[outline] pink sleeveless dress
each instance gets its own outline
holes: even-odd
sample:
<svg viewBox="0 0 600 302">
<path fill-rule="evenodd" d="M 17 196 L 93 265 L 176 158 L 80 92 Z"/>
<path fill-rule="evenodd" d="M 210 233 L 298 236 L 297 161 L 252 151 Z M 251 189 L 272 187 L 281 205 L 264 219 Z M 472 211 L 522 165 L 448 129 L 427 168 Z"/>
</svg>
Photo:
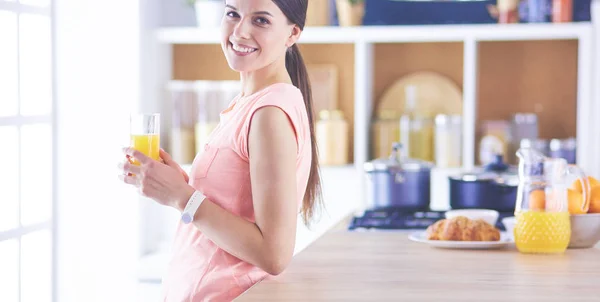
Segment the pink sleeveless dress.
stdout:
<svg viewBox="0 0 600 302">
<path fill-rule="evenodd" d="M 248 138 L 250 122 L 255 111 L 266 106 L 274 106 L 286 113 L 295 131 L 298 147 L 296 159 L 297 193 L 296 201 L 289 200 L 280 202 L 295 202 L 300 208 L 307 185 L 311 162 L 311 143 L 308 117 L 301 92 L 293 84 L 277 83 L 246 97 L 236 97 L 220 115 L 220 123 L 213 132 L 203 152 L 198 155 L 193 162 L 190 177 L 190 185 L 205 194 L 208 199 L 230 212 L 247 220 L 255 222 L 250 180 L 248 150 Z M 172 257 L 163 284 L 164 302 L 231 301 L 268 275 L 263 270 L 235 257 L 218 247 L 193 225 L 184 225 L 180 221 L 176 231 L 172 252 Z"/>
</svg>

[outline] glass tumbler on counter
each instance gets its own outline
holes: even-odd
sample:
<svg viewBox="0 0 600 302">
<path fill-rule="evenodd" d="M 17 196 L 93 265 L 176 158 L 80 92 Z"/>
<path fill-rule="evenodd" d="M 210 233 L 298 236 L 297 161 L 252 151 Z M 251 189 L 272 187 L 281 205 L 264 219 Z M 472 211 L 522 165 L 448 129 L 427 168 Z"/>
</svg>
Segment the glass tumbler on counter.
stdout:
<svg viewBox="0 0 600 302">
<path fill-rule="evenodd" d="M 130 147 L 138 151 L 155 160 L 159 160 L 160 144 L 160 113 L 136 113 L 130 115 Z M 135 165 L 141 164 L 135 159 L 131 162 Z"/>
<path fill-rule="evenodd" d="M 458 115 L 445 115 L 441 114 L 436 116 L 435 121 L 435 139 L 434 143 L 435 153 L 435 162 L 437 167 L 446 168 L 461 167 L 462 139 L 462 116 Z"/>
</svg>

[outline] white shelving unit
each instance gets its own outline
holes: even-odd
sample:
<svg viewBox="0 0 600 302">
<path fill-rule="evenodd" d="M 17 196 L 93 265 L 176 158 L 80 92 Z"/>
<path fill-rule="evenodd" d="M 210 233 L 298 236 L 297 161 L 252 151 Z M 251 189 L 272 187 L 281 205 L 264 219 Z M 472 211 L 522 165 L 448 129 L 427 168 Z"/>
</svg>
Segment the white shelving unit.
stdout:
<svg viewBox="0 0 600 302">
<path fill-rule="evenodd" d="M 395 43 L 428 42 L 455 42 L 471 40 L 484 41 L 542 40 L 577 39 L 591 33 L 591 23 L 587 22 L 575 23 L 554 24 L 550 23 L 528 24 L 486 24 L 464 25 L 433 25 L 411 26 L 376 26 L 342 27 L 333 26 L 329 27 L 306 27 L 303 33 L 299 43 L 323 44 L 354 43 L 360 42 L 367 43 Z M 158 40 L 163 43 L 174 44 L 215 44 L 220 43 L 220 32 L 216 29 L 191 28 L 166 28 L 158 31 Z"/>
<path fill-rule="evenodd" d="M 373 108 L 373 80 L 374 44 L 382 43 L 463 42 L 463 48 L 463 125 L 463 168 L 472 168 L 475 163 L 475 131 L 477 116 L 478 58 L 478 46 L 480 42 L 503 41 L 578 40 L 577 125 L 577 156 L 579 164 L 585 167 L 587 172 L 592 175 L 600 176 L 600 161 L 594 153 L 600 150 L 600 119 L 594 117 L 600 109 L 600 95 L 594 77 L 600 79 L 599 73 L 600 49 L 599 44 L 600 27 L 597 22 L 587 22 L 558 24 L 550 23 L 528 24 L 437 25 L 413 26 L 318 27 L 307 27 L 298 43 L 315 44 L 354 44 L 355 52 L 355 100 L 354 165 L 359 172 L 368 158 L 369 126 Z M 181 44 L 220 44 L 220 34 L 218 30 L 194 28 L 168 28 L 159 30 L 157 34 L 158 41 L 166 45 Z M 599 20 L 600 0 L 594 0 L 594 7 L 595 20 Z M 366 184 L 362 183 L 362 194 Z"/>
</svg>

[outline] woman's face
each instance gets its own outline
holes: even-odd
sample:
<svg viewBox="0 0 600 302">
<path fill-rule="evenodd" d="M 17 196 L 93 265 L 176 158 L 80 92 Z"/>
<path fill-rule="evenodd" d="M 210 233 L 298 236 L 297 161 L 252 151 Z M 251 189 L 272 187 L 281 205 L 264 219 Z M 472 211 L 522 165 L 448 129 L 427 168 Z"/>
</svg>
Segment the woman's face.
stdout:
<svg viewBox="0 0 600 302">
<path fill-rule="evenodd" d="M 295 43 L 299 34 L 299 30 L 294 24 L 290 24 L 287 18 L 275 3 L 270 0 L 226 0 L 225 16 L 222 21 L 222 40 L 221 45 L 229 65 L 234 70 L 241 72 L 249 72 L 264 68 L 284 56 L 287 49 Z"/>
</svg>

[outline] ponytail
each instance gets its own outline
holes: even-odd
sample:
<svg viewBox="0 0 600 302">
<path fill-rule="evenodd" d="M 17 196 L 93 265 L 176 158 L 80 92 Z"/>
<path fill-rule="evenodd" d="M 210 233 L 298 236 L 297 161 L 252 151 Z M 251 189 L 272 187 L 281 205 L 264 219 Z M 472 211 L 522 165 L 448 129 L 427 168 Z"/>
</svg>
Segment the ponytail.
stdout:
<svg viewBox="0 0 600 302">
<path fill-rule="evenodd" d="M 308 77 L 308 73 L 298 46 L 295 44 L 287 50 L 285 61 L 286 68 L 291 78 L 293 85 L 297 87 L 302 93 L 308 116 L 310 132 L 312 158 L 308 181 L 301 210 L 304 223 L 308 226 L 315 213 L 316 208 L 322 206 L 322 200 L 321 183 L 319 175 L 318 153 L 317 148 L 314 125 L 315 125 L 314 119 L 315 113 L 313 112 L 312 95 L 310 82 Z"/>
</svg>

